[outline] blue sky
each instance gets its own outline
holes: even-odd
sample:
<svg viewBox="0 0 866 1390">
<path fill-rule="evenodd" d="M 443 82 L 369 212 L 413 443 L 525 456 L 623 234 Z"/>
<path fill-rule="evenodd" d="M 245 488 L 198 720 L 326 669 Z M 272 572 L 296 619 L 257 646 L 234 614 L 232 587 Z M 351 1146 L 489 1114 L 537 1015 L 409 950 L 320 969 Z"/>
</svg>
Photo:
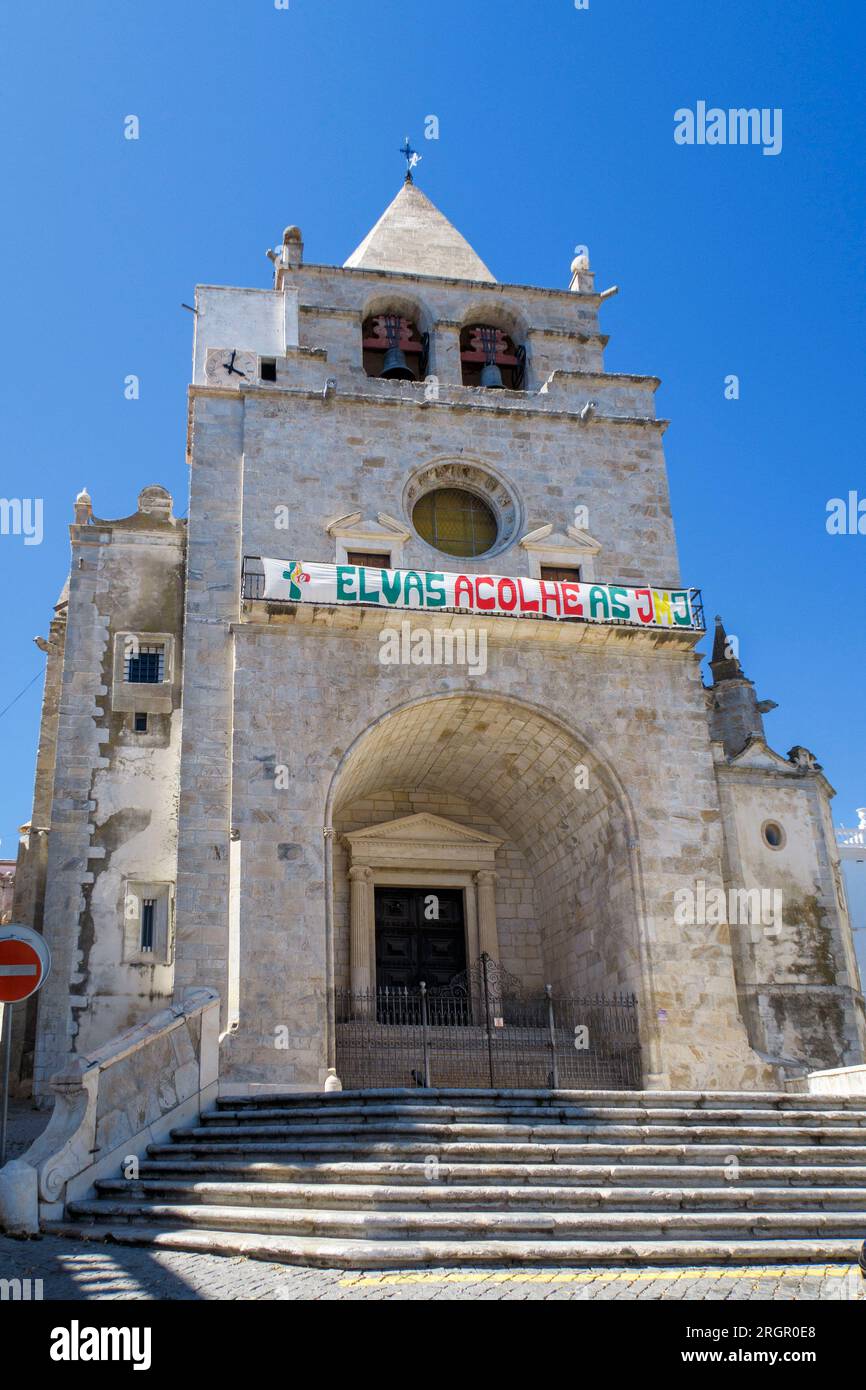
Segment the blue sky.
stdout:
<svg viewBox="0 0 866 1390">
<path fill-rule="evenodd" d="M 74 494 L 87 483 L 98 515 L 127 515 L 145 483 L 164 483 L 185 510 L 185 391 L 189 376 L 192 317 L 181 309 L 197 282 L 268 286 L 266 251 L 290 221 L 302 225 L 309 261 L 342 263 L 397 190 L 403 172 L 398 149 L 407 131 L 423 155 L 417 180 L 503 280 L 565 287 L 574 245 L 588 243 L 599 286 L 622 286 L 603 311 L 608 369 L 660 374 L 659 412 L 673 420 L 665 442 L 685 581 L 703 588 L 709 616 L 722 611 L 760 694 L 780 702 L 766 724 L 775 748 L 812 747 L 838 790 L 835 820 L 849 823 L 866 797 L 862 640 L 865 536 L 828 536 L 824 523 L 828 498 L 866 491 L 862 436 L 864 361 L 864 6 L 859 3 L 652 0 L 594 0 L 580 12 L 571 0 L 441 0 L 425 5 L 392 0 L 290 0 L 286 11 L 269 0 L 89 0 L 18 5 L 2 15 L 6 216 L 0 225 L 4 266 L 3 495 L 44 498 L 43 544 L 0 535 L 3 641 L 1 709 L 43 665 L 31 637 L 45 631 L 68 564 L 67 530 Z M 0 856 L 15 854 L 17 825 L 29 817 L 40 689 L 38 680 L 1 720 Z M 770 158 L 754 146 L 678 146 L 673 139 L 675 109 L 707 105 L 782 108 L 783 152 Z M 123 140 L 124 116 L 140 117 L 140 140 Z M 126 374 L 140 376 L 140 400 L 123 399 Z M 740 377 L 740 400 L 725 400 L 724 377 Z M 424 141 L 426 115 L 439 117 L 440 140 Z"/>
</svg>

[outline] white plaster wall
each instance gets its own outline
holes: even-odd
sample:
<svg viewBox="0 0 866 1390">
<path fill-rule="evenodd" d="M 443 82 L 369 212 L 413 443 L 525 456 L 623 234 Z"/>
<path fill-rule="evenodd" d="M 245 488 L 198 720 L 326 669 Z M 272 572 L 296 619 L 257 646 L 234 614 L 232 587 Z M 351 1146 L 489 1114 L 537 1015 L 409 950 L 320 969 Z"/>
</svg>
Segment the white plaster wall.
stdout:
<svg viewBox="0 0 866 1390">
<path fill-rule="evenodd" d="M 253 351 L 263 356 L 283 356 L 287 347 L 298 345 L 298 291 L 292 288 L 281 291 L 208 286 L 200 286 L 196 288 L 193 358 L 193 382 L 200 385 L 207 384 L 204 369 L 207 352 L 209 348 L 234 348 Z"/>
<path fill-rule="evenodd" d="M 102 828 L 129 809 L 149 818 L 144 826 L 114 847 L 104 861 L 94 860 L 90 867 L 96 871 L 90 900 L 92 917 L 97 928 L 89 956 L 88 992 L 91 1006 L 80 1017 L 78 1048 L 85 1052 L 130 1025 L 144 1007 L 158 1007 L 156 1000 L 171 997 L 174 964 L 131 963 L 123 960 L 124 910 L 125 883 L 131 880 L 175 883 L 177 858 L 177 791 L 181 727 L 180 709 L 170 717 L 170 741 L 166 747 L 125 747 L 115 749 L 111 767 L 96 772 L 92 789 L 96 808 L 93 814 L 94 841 L 98 844 Z"/>
</svg>

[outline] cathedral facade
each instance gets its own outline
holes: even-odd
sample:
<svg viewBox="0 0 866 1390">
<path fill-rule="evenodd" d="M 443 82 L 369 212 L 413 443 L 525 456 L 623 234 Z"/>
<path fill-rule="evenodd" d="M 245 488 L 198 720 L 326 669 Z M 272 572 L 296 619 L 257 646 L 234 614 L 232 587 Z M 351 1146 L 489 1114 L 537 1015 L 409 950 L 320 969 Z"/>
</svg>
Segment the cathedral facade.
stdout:
<svg viewBox="0 0 866 1390">
<path fill-rule="evenodd" d="M 700 575 L 680 575 L 653 377 L 605 372 L 601 304 L 586 257 L 575 260 L 568 290 L 502 284 L 410 178 L 358 248 L 341 267 L 305 263 L 301 231 L 291 226 L 273 253 L 273 288 L 198 287 L 188 420 L 189 510 L 180 521 L 164 488 L 145 487 L 131 516 L 100 519 L 86 491 L 75 500 L 70 577 L 52 621 L 34 805 L 18 859 L 16 917 L 45 931 L 55 967 L 17 1041 L 20 1076 L 40 1093 L 71 1053 L 85 1053 L 203 984 L 221 996 L 221 1084 L 226 1093 L 322 1088 L 329 1068 L 341 1069 L 337 998 L 437 985 L 490 961 L 528 993 L 635 997 L 644 1087 L 770 1089 L 795 1071 L 862 1062 L 865 1014 L 830 812 L 831 785 L 806 747 L 781 756 L 766 742 L 761 701 L 717 621 L 708 684 L 702 681 Z"/>
</svg>

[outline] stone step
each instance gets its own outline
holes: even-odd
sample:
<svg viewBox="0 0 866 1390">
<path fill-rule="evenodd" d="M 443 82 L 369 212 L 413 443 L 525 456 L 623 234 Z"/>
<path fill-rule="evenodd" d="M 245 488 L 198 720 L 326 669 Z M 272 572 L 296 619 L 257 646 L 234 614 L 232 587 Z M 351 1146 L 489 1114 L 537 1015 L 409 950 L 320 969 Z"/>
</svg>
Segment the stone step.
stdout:
<svg viewBox="0 0 866 1390">
<path fill-rule="evenodd" d="M 855 1260 L 866 1231 L 866 1101 L 781 1093 L 417 1090 L 393 1089 L 320 1095 L 297 1093 L 222 1098 L 193 1125 L 172 1131 L 172 1143 L 151 1144 L 136 1181 L 107 1176 L 97 1182 L 95 1197 L 70 1202 L 63 1229 L 87 1237 L 349 1268 L 414 1267 L 437 1264 L 738 1263 Z"/>
<path fill-rule="evenodd" d="M 487 1143 L 502 1142 L 508 1144 L 559 1141 L 577 1143 L 583 1139 L 628 1142 L 683 1140 L 683 1124 L 630 1124 L 582 1122 L 536 1125 L 451 1123 L 444 1121 L 374 1119 L 361 1126 L 353 1120 L 342 1123 L 207 1124 L 173 1129 L 170 1136 L 181 1143 L 201 1140 L 233 1143 L 269 1139 L 318 1142 L 320 1138 L 358 1138 L 365 1143 L 368 1136 L 386 1135 Z M 866 1155 L 866 1130 L 846 1125 L 803 1126 L 703 1124 L 687 1127 L 688 1142 L 701 1143 L 737 1142 L 837 1144 L 862 1145 Z"/>
<path fill-rule="evenodd" d="M 690 1267 L 759 1265 L 772 1269 L 798 1263 L 851 1267 L 858 1258 L 860 1242 L 843 1239 L 813 1241 L 801 1239 L 628 1241 L 462 1241 L 389 1242 L 360 1240 L 313 1239 L 163 1226 L 151 1223 L 79 1222 L 45 1222 L 46 1233 L 88 1240 L 107 1240 L 117 1244 L 179 1250 L 325 1268 L 372 1269 L 491 1266 L 520 1267 L 551 1265 L 561 1267 L 614 1266 L 618 1267 L 673 1266 Z"/>
<path fill-rule="evenodd" d="M 222 1097 L 217 1102 L 218 1107 L 232 1109 L 265 1107 L 296 1108 L 317 1107 L 372 1106 L 395 1102 L 417 1106 L 451 1105 L 457 1103 L 512 1106 L 526 1104 L 543 1108 L 564 1104 L 613 1105 L 660 1107 L 670 1106 L 705 1109 L 727 1108 L 736 1110 L 770 1108 L 785 1110 L 810 1109 L 856 1110 L 866 1112 L 866 1098 L 809 1095 L 785 1092 L 703 1092 L 652 1090 L 551 1090 L 531 1089 L 493 1090 L 462 1088 L 381 1088 L 329 1093 L 294 1092 Z"/>
<path fill-rule="evenodd" d="M 572 1239 L 591 1240 L 594 1233 L 601 1240 L 661 1240 L 673 1238 L 696 1240 L 721 1240 L 762 1238 L 821 1240 L 826 1238 L 862 1241 L 866 1222 L 866 1212 L 786 1211 L 711 1212 L 703 1211 L 626 1212 L 494 1211 L 345 1211 L 257 1206 L 120 1201 L 98 1199 L 69 1202 L 68 1215 L 115 1223 L 120 1220 L 292 1236 L 316 1236 L 388 1241 L 407 1239 L 486 1241 L 498 1239 L 555 1241 Z"/>
<path fill-rule="evenodd" d="M 494 1105 L 482 1106 L 458 1105 L 417 1106 L 395 1102 L 390 1104 L 366 1105 L 348 1104 L 339 1108 L 318 1106 L 290 1108 L 265 1106 L 234 1108 L 224 1106 L 201 1113 L 200 1122 L 203 1126 L 278 1124 L 295 1128 L 329 1125 L 366 1127 L 372 1123 L 398 1122 L 449 1124 L 481 1123 L 498 1125 L 593 1122 L 635 1123 L 698 1126 L 708 1124 L 816 1127 L 830 1125 L 866 1128 L 866 1112 L 815 1109 L 788 1111 L 769 1108 L 744 1110 L 714 1108 L 710 1119 L 706 1110 L 673 1107 L 565 1105 L 547 1108 L 554 1112 L 550 1117 L 538 1107 Z"/>
<path fill-rule="evenodd" d="M 553 1173 L 551 1163 L 499 1164 L 438 1164 L 436 1182 L 456 1186 L 467 1184 L 537 1184 L 578 1185 L 681 1186 L 685 1180 L 689 1186 L 724 1187 L 731 1184 L 731 1168 L 721 1163 L 713 1165 L 684 1164 L 557 1164 Z M 142 1161 L 138 1167 L 141 1179 L 189 1179 L 211 1181 L 232 1178 L 245 1182 L 349 1183 L 383 1183 L 410 1186 L 430 1183 L 429 1165 L 419 1162 L 280 1163 L 237 1159 L 204 1159 L 162 1158 Z M 866 1166 L 835 1167 L 826 1165 L 778 1166 L 738 1165 L 736 1182 L 749 1187 L 800 1188 L 850 1186 L 866 1188 Z"/>
<path fill-rule="evenodd" d="M 807 1163 L 820 1154 L 822 1162 L 836 1166 L 864 1166 L 863 1146 L 820 1144 L 794 1145 L 780 1142 L 769 1144 L 731 1142 L 726 1144 L 694 1143 L 692 1134 L 688 1143 L 659 1143 L 647 1138 L 642 1144 L 587 1142 L 579 1143 L 486 1143 L 398 1140 L 319 1139 L 314 1141 L 256 1141 L 245 1138 L 236 1142 L 195 1140 L 147 1146 L 152 1159 L 183 1156 L 218 1157 L 234 1154 L 252 1158 L 263 1155 L 338 1156 L 345 1159 L 425 1159 L 433 1157 L 452 1162 L 541 1163 L 582 1162 L 649 1163 L 660 1161 L 705 1164 L 713 1160 L 723 1163 L 735 1157 L 739 1163 L 792 1165 Z"/>
<path fill-rule="evenodd" d="M 405 1211 L 447 1209 L 508 1211 L 515 1208 L 550 1209 L 562 1212 L 599 1210 L 684 1211 L 803 1211 L 824 1210 L 866 1213 L 866 1187 L 834 1188 L 749 1187 L 740 1183 L 716 1187 L 555 1186 L 490 1184 L 450 1186 L 446 1184 L 419 1186 L 349 1183 L 344 1184 L 273 1182 L 102 1179 L 95 1183 L 100 1198 L 130 1202 L 165 1201 L 202 1204 L 310 1208 L 400 1209 Z"/>
</svg>

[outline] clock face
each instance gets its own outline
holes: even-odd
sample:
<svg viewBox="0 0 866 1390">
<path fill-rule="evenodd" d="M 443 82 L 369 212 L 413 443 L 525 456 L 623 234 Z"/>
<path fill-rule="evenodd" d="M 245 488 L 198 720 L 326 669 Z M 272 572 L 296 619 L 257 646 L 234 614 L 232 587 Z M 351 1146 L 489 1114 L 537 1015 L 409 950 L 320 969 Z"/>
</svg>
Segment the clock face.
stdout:
<svg viewBox="0 0 866 1390">
<path fill-rule="evenodd" d="M 209 349 L 206 356 L 205 375 L 210 384 L 236 387 L 244 383 L 251 384 L 257 382 L 258 372 L 258 360 L 255 353 L 233 349 Z"/>
</svg>

